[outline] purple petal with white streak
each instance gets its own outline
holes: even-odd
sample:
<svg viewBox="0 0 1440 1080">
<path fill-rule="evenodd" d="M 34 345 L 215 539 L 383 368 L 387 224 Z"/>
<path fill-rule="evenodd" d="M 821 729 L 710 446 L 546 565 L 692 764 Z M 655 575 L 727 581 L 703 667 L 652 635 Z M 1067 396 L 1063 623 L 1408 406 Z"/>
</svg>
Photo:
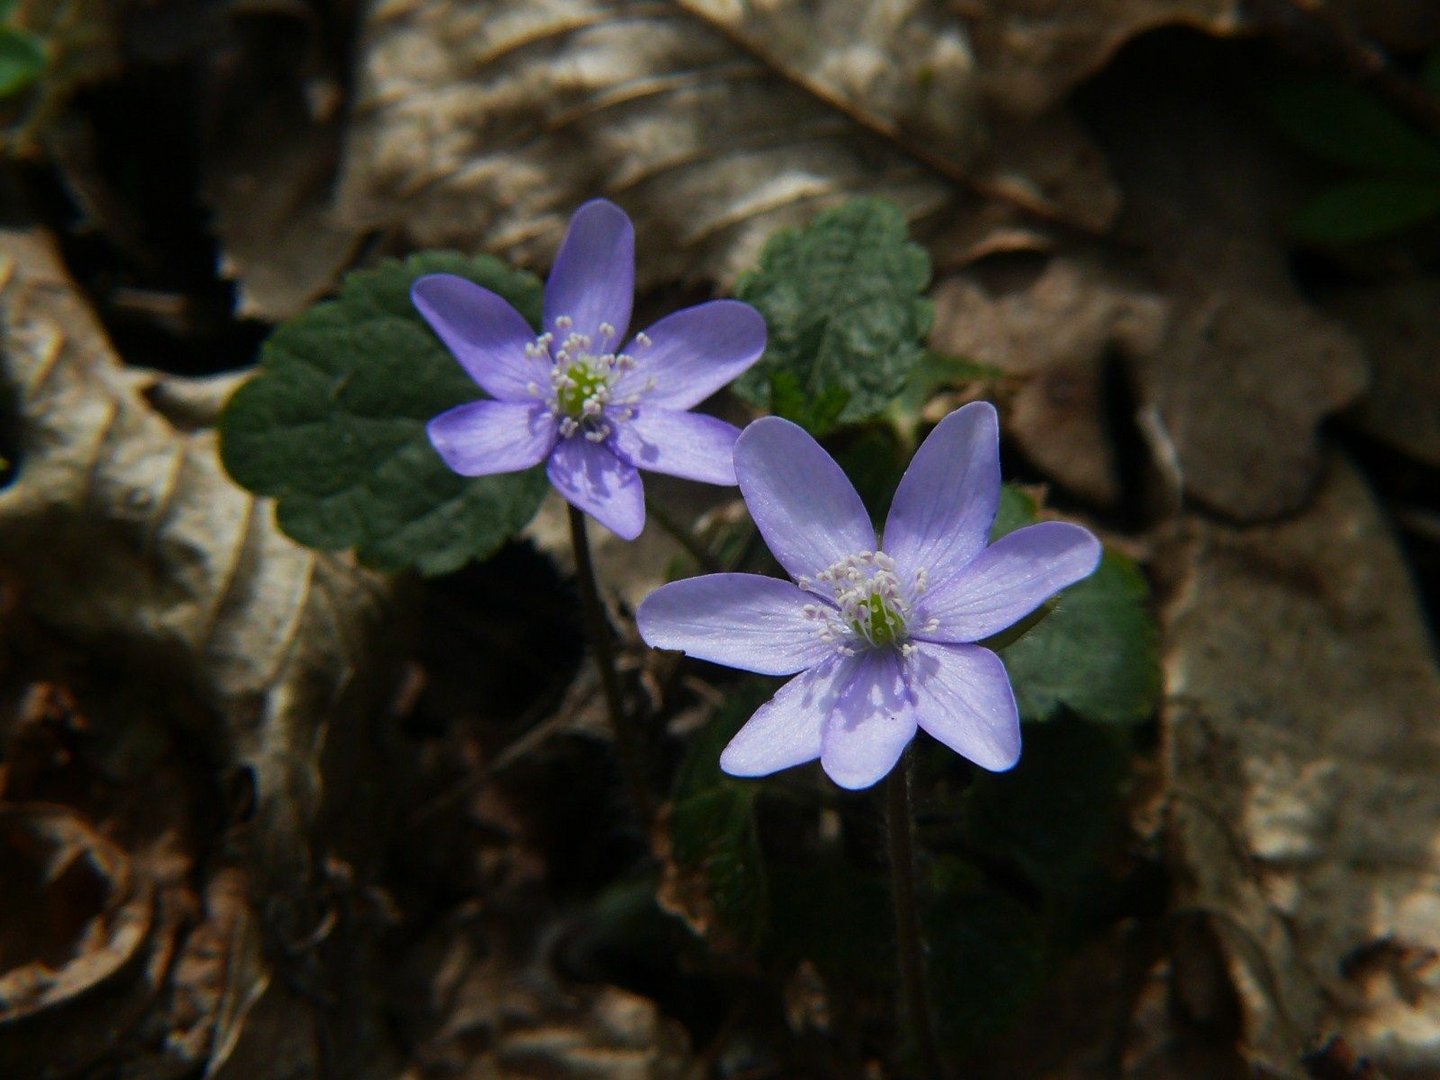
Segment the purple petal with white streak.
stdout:
<svg viewBox="0 0 1440 1080">
<path fill-rule="evenodd" d="M 557 438 L 557 421 L 546 407 L 538 403 L 530 403 L 481 400 L 457 406 L 434 418 L 427 424 L 427 434 L 436 451 L 452 470 L 464 476 L 479 476 L 523 470 L 536 465 L 548 455 Z"/>
<path fill-rule="evenodd" d="M 732 381 L 758 360 L 766 345 L 766 325 L 760 313 L 747 304 L 732 300 L 719 300 L 684 309 L 661 319 L 645 332 L 646 344 L 637 337 L 625 349 L 637 364 L 617 378 L 615 389 L 618 396 L 640 395 L 643 403 L 675 409 L 690 409 Z"/>
<path fill-rule="evenodd" d="M 595 345 L 609 351 L 618 347 L 628 329 L 633 301 L 635 263 L 633 226 L 624 211 L 611 202 L 596 199 L 582 205 L 573 215 L 544 290 L 544 328 L 556 334 L 556 345 L 562 343 L 568 331 L 592 336 Z M 599 327 L 605 323 L 614 329 L 616 337 L 608 343 L 599 337 Z M 555 319 L 566 315 L 573 321 L 570 331 L 558 330 Z"/>
<path fill-rule="evenodd" d="M 640 405 L 628 419 L 615 418 L 613 442 L 616 451 L 633 465 L 642 469 L 718 485 L 734 485 L 736 481 L 733 462 L 734 448 L 741 431 L 735 426 L 710 416 Z"/>
<path fill-rule="evenodd" d="M 920 446 L 897 488 L 883 531 L 883 548 L 906 572 L 925 568 L 932 586 L 939 584 L 971 562 L 985 546 L 998 509 L 1000 493 L 999 428 L 996 410 L 987 402 L 973 402 L 947 415 Z"/>
<path fill-rule="evenodd" d="M 840 699 L 826 721 L 822 733 L 821 765 L 826 773 L 839 786 L 854 790 L 868 788 L 889 773 L 913 738 L 917 727 L 916 713 L 899 653 L 892 649 L 874 649 L 857 655 L 853 672 L 841 690 Z"/>
<path fill-rule="evenodd" d="M 1018 761 L 1021 750 L 1021 730 L 1016 702 L 1006 670 L 999 656 L 980 646 L 914 642 L 915 648 L 907 662 L 919 726 L 943 744 L 974 763 L 992 771 L 1006 771 Z"/>
<path fill-rule="evenodd" d="M 922 626 L 932 619 L 939 623 L 935 630 L 912 630 L 915 637 L 938 642 L 976 642 L 1006 629 L 1039 607 L 1056 592 L 1088 576 L 1097 567 L 1103 550 L 1098 540 L 1083 527 L 1064 522 L 1044 522 L 1009 533 L 987 548 L 966 567 L 922 596 L 911 626 Z"/>
<path fill-rule="evenodd" d="M 548 361 L 527 356 L 524 349 L 536 339 L 535 331 L 510 303 L 498 295 L 454 274 L 432 274 L 417 279 L 410 290 L 413 304 L 468 373 L 490 396 L 503 401 L 534 400 L 526 387 L 532 384 L 548 388 Z"/>
<path fill-rule="evenodd" d="M 822 753 L 822 731 L 826 718 L 835 707 L 841 689 L 851 677 L 855 664 L 853 657 L 834 656 L 825 662 L 804 672 L 786 684 L 750 718 L 722 752 L 719 763 L 723 771 L 735 776 L 750 777 L 767 775 L 783 769 L 815 760 Z"/>
<path fill-rule="evenodd" d="M 833 645 L 820 640 L 818 624 L 804 615 L 805 608 L 817 601 L 789 581 L 747 574 L 727 573 L 685 579 L 661 586 L 640 604 L 636 617 L 641 637 L 652 647 L 685 651 L 690 656 L 742 670 L 771 675 L 787 675 L 815 666 L 836 652 Z"/>
<path fill-rule="evenodd" d="M 738 482 L 752 518 L 778 562 L 793 577 L 812 576 L 849 556 L 875 550 L 875 533 L 857 492 L 835 461 L 799 425 L 771 416 L 751 423 L 742 433 L 736 445 L 734 460 Z"/>
<path fill-rule="evenodd" d="M 547 471 L 550 481 L 569 503 L 590 515 L 621 538 L 632 541 L 642 531 L 645 519 L 643 487 L 635 468 L 621 459 L 606 445 L 589 441 L 580 435 L 558 440 L 550 457 Z"/>
</svg>

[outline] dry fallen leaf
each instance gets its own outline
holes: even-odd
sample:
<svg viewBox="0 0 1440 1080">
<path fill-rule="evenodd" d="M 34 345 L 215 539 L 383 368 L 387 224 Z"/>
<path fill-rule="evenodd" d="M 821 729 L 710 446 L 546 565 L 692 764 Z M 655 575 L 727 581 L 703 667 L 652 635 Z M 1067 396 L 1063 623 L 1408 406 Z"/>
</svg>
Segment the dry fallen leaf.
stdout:
<svg viewBox="0 0 1440 1080">
<path fill-rule="evenodd" d="M 393 0 L 373 6 L 364 36 L 362 73 L 339 199 L 340 216 L 355 227 L 396 229 L 410 245 L 486 249 L 534 266 L 555 249 L 568 212 L 586 198 L 604 194 L 625 205 L 637 222 L 643 283 L 728 279 L 753 262 L 765 237 L 781 226 L 803 223 L 820 207 L 862 193 L 888 196 L 913 219 L 980 209 L 975 192 L 1090 229 L 1104 228 L 1117 206 L 1102 160 L 1076 126 L 1058 111 L 1016 122 L 1003 138 L 987 141 L 964 24 L 940 4 L 915 0 L 883 8 L 785 3 L 745 7 L 702 0 L 552 0 L 491 5 L 484 13 L 447 0 Z"/>
<path fill-rule="evenodd" d="M 1120 357 L 1133 361 L 1154 353 L 1164 333 L 1169 306 L 1164 299 L 1124 280 L 1086 256 L 1058 255 L 1045 261 L 1039 274 L 1019 288 L 1009 289 L 988 280 L 984 267 L 952 275 L 935 288 L 936 326 L 930 343 L 936 350 L 968 357 L 1019 377 L 1007 414 L 1006 430 L 1048 476 L 1087 498 L 1107 505 L 1119 500 L 1121 493 L 1114 439 L 1106 427 L 1105 364 Z"/>
<path fill-rule="evenodd" d="M 1440 1072 L 1440 790 L 1440 676 L 1404 561 L 1364 481 L 1351 465 L 1335 460 L 1308 510 L 1285 523 L 1242 530 L 1192 519 L 1166 562 L 1177 588 L 1165 614 L 1167 695 L 1163 718 L 1170 782 L 1170 828 L 1179 907 L 1209 921 L 1239 1002 L 1245 1050 L 1254 1061 L 1291 1076 L 1299 1056 L 1323 1035 L 1338 1034 L 1396 1076 L 1433 1076 Z"/>
<path fill-rule="evenodd" d="M 254 912 L 262 932 L 296 950 L 325 918 L 328 875 L 321 862 L 326 850 L 375 852 L 370 801 L 384 799 L 386 770 L 374 767 L 381 750 L 368 724 L 392 674 L 376 635 L 393 608 L 390 584 L 342 559 L 301 549 L 276 530 L 269 507 L 230 483 L 218 461 L 213 431 L 178 429 L 152 404 L 191 396 L 165 393 L 162 381 L 123 368 L 44 234 L 0 232 L 0 343 L 6 400 L 19 428 L 18 475 L 0 494 L 0 556 L 18 580 L 34 620 L 75 646 L 100 651 L 172 723 L 188 723 L 222 777 L 248 778 L 254 789 L 254 816 L 230 848 L 265 909 Z M 225 999 L 248 1003 L 269 976 L 257 951 L 253 962 L 228 964 Z M 204 1052 L 210 1068 L 219 1065 L 213 1040 Z M 345 719 L 343 735 L 330 739 L 331 723 Z"/>
<path fill-rule="evenodd" d="M 1369 391 L 1351 414 L 1354 424 L 1367 434 L 1431 466 L 1440 467 L 1440 351 L 1440 278 L 1431 277 L 1388 283 L 1332 293 L 1326 297 L 1326 307 L 1345 320 L 1363 341 L 1375 376 Z"/>
</svg>

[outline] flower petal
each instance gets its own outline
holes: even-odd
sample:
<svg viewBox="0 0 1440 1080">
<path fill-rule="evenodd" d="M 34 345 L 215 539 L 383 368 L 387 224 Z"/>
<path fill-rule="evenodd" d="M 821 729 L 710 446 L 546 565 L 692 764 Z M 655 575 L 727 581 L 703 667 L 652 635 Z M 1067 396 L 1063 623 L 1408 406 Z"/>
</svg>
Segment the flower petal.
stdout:
<svg viewBox="0 0 1440 1080">
<path fill-rule="evenodd" d="M 621 538 L 633 540 L 643 529 L 645 518 L 643 487 L 635 468 L 621 459 L 606 445 L 594 443 L 579 435 L 557 441 L 550 457 L 547 473 L 551 482 L 568 502 L 590 515 Z"/>
<path fill-rule="evenodd" d="M 529 468 L 544 460 L 557 439 L 557 421 L 546 407 L 538 403 L 480 400 L 455 407 L 432 419 L 427 426 L 427 433 L 433 446 L 451 469 L 464 476 L 478 476 L 517 471 Z"/>
<path fill-rule="evenodd" d="M 908 664 L 917 720 L 922 729 L 960 755 L 990 771 L 1006 771 L 1018 761 L 1021 749 L 1021 731 L 1017 707 L 1008 675 L 1001 659 L 992 651 L 978 646 L 916 642 Z"/>
<path fill-rule="evenodd" d="M 616 380 L 616 395 L 640 394 L 644 403 L 675 409 L 689 409 L 725 386 L 758 360 L 766 345 L 766 327 L 763 317 L 752 306 L 735 300 L 719 300 L 680 310 L 660 320 L 625 348 L 637 364 Z"/>
<path fill-rule="evenodd" d="M 720 757 L 720 768 L 731 775 L 746 777 L 761 776 L 814 760 L 821 755 L 823 726 L 837 699 L 839 689 L 848 679 L 854 667 L 854 659 L 837 655 L 791 680 L 751 717 L 726 747 Z"/>
<path fill-rule="evenodd" d="M 875 649 L 857 656 L 853 673 L 842 688 L 839 700 L 823 727 L 821 761 L 825 772 L 839 786 L 854 790 L 869 787 L 888 774 L 914 736 L 918 722 L 899 653 L 890 649 Z"/>
<path fill-rule="evenodd" d="M 750 423 L 737 441 L 734 460 L 738 482 L 753 520 L 779 563 L 793 577 L 812 576 L 851 555 L 875 550 L 875 533 L 862 501 L 837 463 L 798 425 L 773 416 Z"/>
<path fill-rule="evenodd" d="M 787 675 L 812 667 L 835 653 L 835 646 L 820 639 L 820 627 L 803 612 L 816 599 L 788 581 L 749 574 L 728 573 L 689 578 L 661 586 L 640 604 L 636 617 L 641 636 L 651 647 L 682 650 L 690 656 L 742 670 L 771 675 Z"/>
<path fill-rule="evenodd" d="M 615 204 L 599 199 L 584 203 L 572 217 L 544 290 L 544 328 L 556 334 L 557 344 L 570 332 L 593 336 L 597 347 L 617 348 L 628 328 L 633 302 L 635 264 L 633 227 L 627 215 Z M 609 343 L 600 338 L 599 327 L 605 323 L 614 329 L 615 336 Z M 556 320 L 564 315 L 573 320 L 568 331 L 557 328 Z"/>
<path fill-rule="evenodd" d="M 933 586 L 965 567 L 985 547 L 1000 501 L 999 425 L 995 408 L 987 402 L 973 402 L 947 415 L 920 446 L 896 490 L 883 531 L 883 550 L 909 573 L 924 568 Z"/>
<path fill-rule="evenodd" d="M 614 419 L 614 445 L 619 454 L 638 468 L 713 484 L 732 485 L 736 483 L 733 460 L 734 448 L 741 431 L 733 425 L 707 415 L 643 406 L 636 409 L 629 419 Z"/>
<path fill-rule="evenodd" d="M 527 356 L 524 349 L 537 338 L 534 330 L 506 299 L 457 275 L 432 273 L 415 280 L 410 291 L 413 304 L 472 378 L 491 396 L 500 400 L 519 401 L 534 400 L 527 388 L 531 383 L 548 387 L 547 362 Z"/>
<path fill-rule="evenodd" d="M 914 636 L 936 642 L 976 642 L 1004 630 L 1040 606 L 1049 596 L 1089 575 L 1097 566 L 1103 551 L 1099 541 L 1083 527 L 1065 522 L 1043 522 L 1008 534 L 983 551 L 971 564 L 922 596 L 912 627 L 934 620 L 939 624 L 934 630 L 914 630 Z"/>
</svg>

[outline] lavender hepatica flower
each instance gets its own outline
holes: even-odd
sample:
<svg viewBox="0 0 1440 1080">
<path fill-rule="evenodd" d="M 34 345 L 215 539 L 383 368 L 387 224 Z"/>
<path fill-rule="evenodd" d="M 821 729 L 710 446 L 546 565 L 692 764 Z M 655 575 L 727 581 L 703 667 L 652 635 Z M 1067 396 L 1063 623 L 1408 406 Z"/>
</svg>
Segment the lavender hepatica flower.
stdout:
<svg viewBox="0 0 1440 1080">
<path fill-rule="evenodd" d="M 751 515 L 774 556 L 795 582 L 748 574 L 714 574 L 666 584 L 646 598 L 638 610 L 639 631 L 648 644 L 768 676 L 798 674 L 749 720 L 721 754 L 721 767 L 736 776 L 761 776 L 818 758 L 832 781 L 851 790 L 868 787 L 889 773 L 919 728 L 983 768 L 1001 772 L 1017 762 L 1021 743 L 1017 706 L 1005 667 L 995 653 L 977 643 L 1013 625 L 1059 590 L 1091 574 L 1102 550 L 1093 534 L 1074 524 L 1045 521 L 987 543 L 999 504 L 998 418 L 992 405 L 974 402 L 948 415 L 926 439 L 900 482 L 879 542 L 860 498 L 835 461 L 800 427 L 779 418 L 758 419 L 743 432 L 734 451 L 738 481 Z"/>
<path fill-rule="evenodd" d="M 411 291 L 415 306 L 474 380 L 491 397 L 449 409 L 428 424 L 429 439 L 449 467 L 462 475 L 475 476 L 523 470 L 548 459 L 547 476 L 563 497 L 625 539 L 635 539 L 645 524 L 643 491 L 637 468 L 715 484 L 736 484 L 732 452 L 740 430 L 716 418 L 687 412 L 756 362 L 763 351 L 767 332 L 758 311 L 735 300 L 714 301 L 675 312 L 626 342 L 634 288 L 634 230 L 626 214 L 612 203 L 595 199 L 574 214 L 545 288 L 542 332 L 538 335 L 505 299 L 456 275 L 438 274 L 418 278 Z"/>
</svg>

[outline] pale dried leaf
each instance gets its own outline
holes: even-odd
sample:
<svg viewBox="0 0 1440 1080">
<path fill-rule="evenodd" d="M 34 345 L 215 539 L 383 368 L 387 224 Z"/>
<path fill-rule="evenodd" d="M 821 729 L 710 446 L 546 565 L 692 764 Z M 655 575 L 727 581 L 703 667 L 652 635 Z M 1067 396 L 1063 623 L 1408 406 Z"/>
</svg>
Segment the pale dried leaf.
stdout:
<svg viewBox="0 0 1440 1080">
<path fill-rule="evenodd" d="M 612 986 L 579 987 L 558 982 L 534 956 L 529 961 L 513 956 L 514 946 L 487 939 L 480 921 L 473 918 L 454 919 L 419 945 L 408 970 L 402 972 L 407 1005 L 426 1015 L 425 1027 L 411 1032 L 417 1064 L 405 1072 L 404 1080 L 538 1080 L 573 1078 L 588 1080 L 679 1080 L 693 1075 L 687 1036 L 677 1022 L 663 1016 L 651 1001 Z"/>
<path fill-rule="evenodd" d="M 1240 30 L 1243 5 L 1235 0 L 1098 0 L 1080 5 L 1067 0 L 1004 0 L 982 3 L 971 0 L 950 0 L 946 6 L 963 14 L 969 27 L 983 95 L 1017 115 L 1038 116 L 1054 108 L 1083 80 L 1101 69 L 1125 42 L 1144 32 L 1166 26 L 1187 25 L 1215 34 L 1231 34 Z"/>
<path fill-rule="evenodd" d="M 1110 357 L 1138 358 L 1153 354 L 1163 336 L 1169 307 L 1164 299 L 1122 279 L 1087 257 L 1063 255 L 1046 260 L 1038 275 L 1018 288 L 1007 288 L 980 270 L 957 273 L 936 286 L 936 325 L 930 342 L 936 350 L 968 357 L 1019 377 L 1007 414 L 1006 432 L 1020 443 L 1034 463 L 1061 484 L 1098 503 L 1115 503 L 1121 494 L 1113 440 L 1105 425 L 1103 366 Z"/>
<path fill-rule="evenodd" d="M 983 138 L 986 121 L 973 96 L 973 65 L 960 21 L 931 1 L 883 6 L 772 4 L 764 7 L 650 0 L 512 0 L 480 11 L 448 0 L 390 0 L 373 8 L 365 34 L 364 64 L 339 201 L 342 218 L 358 227 L 394 227 L 410 244 L 491 250 L 529 265 L 542 265 L 557 244 L 570 209 L 596 194 L 616 198 L 637 220 L 642 282 L 731 278 L 753 262 L 765 238 L 779 227 L 807 222 L 816 209 L 859 194 L 889 196 L 913 219 L 976 209 L 966 188 L 1090 228 L 1104 227 L 1117 203 L 1101 158 L 1074 126 L 1058 113 L 1026 122 L 1002 138 Z"/>
<path fill-rule="evenodd" d="M 1440 467 L 1440 278 L 1430 277 L 1358 288 L 1334 293 L 1326 298 L 1326 306 L 1353 328 L 1363 341 L 1373 372 L 1373 384 L 1350 416 L 1359 430 L 1433 467 Z"/>
<path fill-rule="evenodd" d="M 94 1064 L 120 1039 L 159 991 L 177 927 L 160 919 L 154 887 L 144 876 L 135 873 L 126 854 L 67 808 L 42 804 L 0 805 L 0 860 L 6 907 L 0 939 L 0 1076 L 69 1075 Z"/>
<path fill-rule="evenodd" d="M 1145 254 L 1147 272 L 1174 304 L 1165 341 L 1137 370 L 1140 398 L 1155 410 L 1158 453 L 1174 453 L 1188 495 L 1239 520 L 1263 520 L 1302 506 L 1314 484 L 1320 462 L 1317 424 L 1358 397 L 1369 377 L 1358 340 L 1338 321 L 1323 314 L 1298 291 L 1291 275 L 1284 221 L 1298 187 L 1293 165 L 1281 144 L 1252 123 L 1249 100 L 1179 83 L 1174 90 L 1117 103 L 1108 119 L 1111 154 L 1129 201 L 1118 231 Z"/>
<path fill-rule="evenodd" d="M 371 740 L 356 737 L 355 723 L 371 714 L 389 676 L 375 637 L 390 608 L 390 585 L 344 560 L 299 548 L 276 530 L 269 506 L 230 483 L 218 460 L 213 432 L 178 430 L 150 405 L 138 380 L 124 369 L 43 234 L 4 231 L 0 238 L 0 326 L 6 406 L 17 414 L 20 443 L 17 479 L 0 494 L 0 554 L 24 585 L 26 602 L 37 620 L 80 646 L 105 650 L 112 663 L 148 685 L 150 699 L 198 700 L 206 727 L 197 735 L 220 768 L 253 778 L 256 810 L 243 852 L 251 887 L 268 899 L 260 918 L 267 932 L 295 942 L 314 928 L 319 881 L 315 848 L 328 840 L 344 851 L 369 824 L 364 814 L 334 815 L 320 828 L 326 793 L 354 802 L 355 755 L 377 752 Z M 327 740 L 330 722 L 341 715 L 350 723 L 346 740 Z M 253 983 L 264 978 L 264 967 L 237 964 L 229 970 Z M 226 992 L 249 1001 L 251 989 L 231 986 Z"/>
<path fill-rule="evenodd" d="M 1436 1075 L 1440 1064 L 1440 794 L 1440 677 L 1404 562 L 1362 478 L 1349 464 L 1335 461 L 1310 508 L 1285 524 L 1239 530 L 1193 519 L 1167 561 L 1178 589 L 1167 611 L 1167 699 L 1163 714 L 1170 784 L 1170 823 L 1181 908 L 1208 917 L 1240 1003 L 1246 1046 L 1254 1059 L 1286 1074 L 1318 1034 L 1338 1033 L 1388 1071 L 1407 1076 Z"/>
</svg>

